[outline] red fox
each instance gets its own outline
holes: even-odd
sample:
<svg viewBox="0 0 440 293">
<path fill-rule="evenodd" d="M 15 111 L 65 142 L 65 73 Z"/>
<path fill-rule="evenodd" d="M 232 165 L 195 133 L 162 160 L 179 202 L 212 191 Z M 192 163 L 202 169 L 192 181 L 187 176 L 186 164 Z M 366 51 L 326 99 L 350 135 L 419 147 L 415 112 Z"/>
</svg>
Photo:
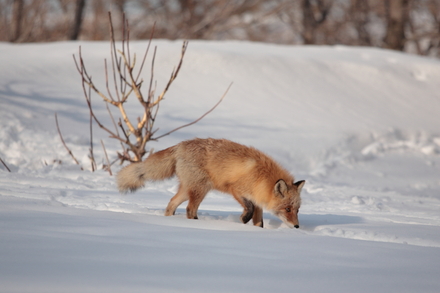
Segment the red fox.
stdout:
<svg viewBox="0 0 440 293">
<path fill-rule="evenodd" d="M 180 204 L 187 200 L 189 201 L 186 210 L 188 219 L 197 219 L 197 213 L 199 205 L 210 190 L 216 190 L 230 194 L 243 206 L 244 210 L 241 216 L 241 222 L 246 223 L 252 218 L 254 225 L 263 227 L 262 208 L 266 209 L 272 212 L 291 228 L 299 228 L 298 214 L 301 202 L 300 193 L 305 183 L 304 180 L 294 183 L 294 178 L 284 169 L 271 158 L 254 148 L 245 146 L 225 139 L 196 139 L 184 141 L 176 145 L 152 154 L 144 161 L 126 166 L 117 174 L 117 184 L 120 192 L 125 193 L 129 191 L 133 192 L 139 188 L 143 187 L 146 181 L 158 181 L 177 175 L 180 183 L 177 193 L 170 201 L 165 211 L 165 216 L 174 215 L 175 211 Z"/>
</svg>

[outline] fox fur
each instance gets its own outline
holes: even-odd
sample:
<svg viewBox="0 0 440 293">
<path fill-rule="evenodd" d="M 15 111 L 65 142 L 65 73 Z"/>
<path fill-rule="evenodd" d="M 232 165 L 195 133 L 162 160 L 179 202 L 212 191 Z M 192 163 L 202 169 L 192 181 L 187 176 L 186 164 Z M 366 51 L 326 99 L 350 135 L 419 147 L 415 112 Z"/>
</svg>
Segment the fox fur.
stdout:
<svg viewBox="0 0 440 293">
<path fill-rule="evenodd" d="M 301 203 L 300 193 L 305 181 L 294 182 L 294 177 L 271 158 L 254 148 L 245 146 L 225 139 L 196 139 L 184 141 L 176 145 L 152 154 L 144 161 L 126 166 L 117 174 L 117 183 L 120 193 L 133 192 L 144 186 L 146 181 L 159 181 L 176 175 L 180 181 L 178 192 L 170 201 L 165 212 L 166 216 L 174 215 L 175 211 L 180 204 L 188 199 L 187 212 L 187 218 L 196 219 L 199 205 L 210 190 L 216 190 L 230 194 L 243 206 L 244 211 L 241 217 L 242 222 L 246 223 L 252 219 L 254 225 L 263 227 L 263 208 L 272 212 L 291 228 L 299 228 L 298 214 Z"/>
</svg>

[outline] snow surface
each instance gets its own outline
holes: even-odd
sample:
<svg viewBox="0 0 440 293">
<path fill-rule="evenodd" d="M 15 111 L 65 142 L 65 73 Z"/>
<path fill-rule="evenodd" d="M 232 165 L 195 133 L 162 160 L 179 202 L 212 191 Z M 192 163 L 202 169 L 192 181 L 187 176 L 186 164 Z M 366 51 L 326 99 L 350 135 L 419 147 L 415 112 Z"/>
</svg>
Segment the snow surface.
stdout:
<svg viewBox="0 0 440 293">
<path fill-rule="evenodd" d="M 211 192 L 200 207 L 199 220 L 185 219 L 185 203 L 179 208 L 176 217 L 163 217 L 163 211 L 178 186 L 175 179 L 148 185 L 144 190 L 128 195 L 119 195 L 113 178 L 102 170 L 92 173 L 89 169 L 88 112 L 72 56 L 81 44 L 86 64 L 95 81 L 104 86 L 103 59 L 109 57 L 109 45 L 104 42 L 73 42 L 16 45 L 0 43 L 0 156 L 10 167 L 11 174 L 0 164 L 0 292 L 440 292 L 440 60 L 370 48 L 286 46 L 240 42 L 221 42 L 191 41 L 182 70 L 162 104 L 157 124 L 163 133 L 197 118 L 216 103 L 231 82 L 233 86 L 221 105 L 202 121 L 148 145 L 156 151 L 193 137 L 226 138 L 261 149 L 285 166 L 298 180 L 305 179 L 299 229 L 290 229 L 274 216 L 264 213 L 265 229 L 239 223 L 241 208 L 229 195 Z M 179 57 L 181 42 L 159 41 L 155 75 L 158 91 L 162 89 Z M 119 146 L 96 127 L 95 155 L 101 165 L 104 157 L 98 138 L 103 138 L 112 159 Z M 84 167 L 84 171 L 74 164 L 61 143 L 54 122 L 55 111 L 68 145 Z M 95 111 L 105 123 L 110 123 L 105 107 L 98 97 L 94 96 Z M 146 42 L 132 42 L 132 52 L 143 53 Z M 134 103 L 127 106 L 132 117 L 139 112 L 139 106 Z M 144 79 L 150 80 L 146 69 Z"/>
</svg>

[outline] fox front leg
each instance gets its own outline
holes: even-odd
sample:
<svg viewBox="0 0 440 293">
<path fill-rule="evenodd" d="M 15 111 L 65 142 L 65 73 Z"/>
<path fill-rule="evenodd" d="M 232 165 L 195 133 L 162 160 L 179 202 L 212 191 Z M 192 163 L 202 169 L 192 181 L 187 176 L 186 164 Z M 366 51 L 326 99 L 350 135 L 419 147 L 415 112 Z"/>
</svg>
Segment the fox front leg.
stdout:
<svg viewBox="0 0 440 293">
<path fill-rule="evenodd" d="M 242 196 L 243 205 L 244 209 L 242 214 L 240 218 L 243 223 L 245 224 L 249 222 L 253 217 L 255 207 L 253 203 L 249 200 L 243 197 Z"/>
<path fill-rule="evenodd" d="M 254 212 L 252 217 L 253 223 L 255 226 L 259 226 L 259 227 L 263 228 L 263 212 L 262 208 L 255 206 L 254 208 Z"/>
<path fill-rule="evenodd" d="M 252 218 L 253 221 L 253 225 L 263 228 L 263 212 L 261 208 L 254 205 L 253 202 L 245 198 L 242 198 L 244 205 L 244 210 L 241 216 L 241 219 L 244 224 L 248 223 Z"/>
</svg>

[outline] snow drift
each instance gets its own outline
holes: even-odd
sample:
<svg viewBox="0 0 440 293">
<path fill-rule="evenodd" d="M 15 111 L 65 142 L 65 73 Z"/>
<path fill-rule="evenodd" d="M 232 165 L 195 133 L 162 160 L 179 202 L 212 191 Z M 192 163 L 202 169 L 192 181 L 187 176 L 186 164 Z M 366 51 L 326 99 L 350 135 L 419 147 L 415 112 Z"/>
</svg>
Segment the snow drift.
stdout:
<svg viewBox="0 0 440 293">
<path fill-rule="evenodd" d="M 234 85 L 220 106 L 199 123 L 148 145 L 157 150 L 194 137 L 225 138 L 256 147 L 276 159 L 299 180 L 305 179 L 299 230 L 290 230 L 271 214 L 264 214 L 266 227 L 262 229 L 239 223 L 240 207 L 228 194 L 211 193 L 201 206 L 199 220 L 186 220 L 183 205 L 175 217 L 163 217 L 163 210 L 176 188 L 176 180 L 150 184 L 142 191 L 126 196 L 118 195 L 113 177 L 101 170 L 92 174 L 88 168 L 88 112 L 72 57 L 80 45 L 94 80 L 104 83 L 103 60 L 109 53 L 108 44 L 97 42 L 12 45 L 0 43 L 0 156 L 11 169 L 11 174 L 0 164 L 0 292 L 197 292 L 290 291 L 329 292 L 439 292 L 440 252 L 440 61 L 389 51 L 369 48 L 285 46 L 240 42 L 210 42 L 192 41 L 189 45 L 181 73 L 164 100 L 157 123 L 163 133 L 198 117 L 213 105 L 232 81 Z M 179 56 L 181 42 L 153 41 L 157 45 L 156 74 L 159 89 L 163 86 Z M 59 140 L 54 121 L 54 112 L 58 113 L 59 122 L 67 143 L 86 170 L 82 171 L 72 161 Z M 118 145 L 95 127 L 98 138 L 103 138 L 113 159 Z M 94 96 L 95 111 L 105 122 L 109 122 L 104 104 Z M 134 41 L 131 52 L 141 53 L 147 43 Z M 95 148 L 97 159 L 104 159 L 98 142 Z M 129 113 L 136 114 L 139 110 L 135 104 L 128 106 Z"/>
</svg>

